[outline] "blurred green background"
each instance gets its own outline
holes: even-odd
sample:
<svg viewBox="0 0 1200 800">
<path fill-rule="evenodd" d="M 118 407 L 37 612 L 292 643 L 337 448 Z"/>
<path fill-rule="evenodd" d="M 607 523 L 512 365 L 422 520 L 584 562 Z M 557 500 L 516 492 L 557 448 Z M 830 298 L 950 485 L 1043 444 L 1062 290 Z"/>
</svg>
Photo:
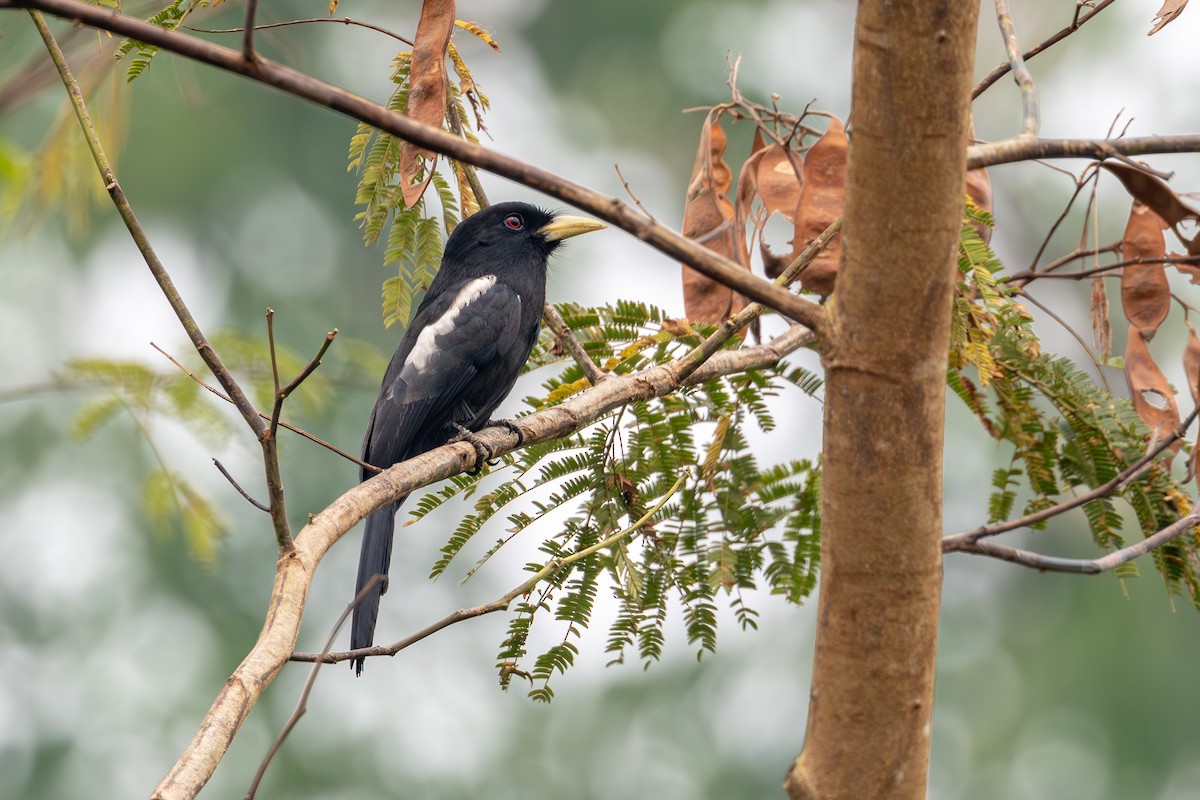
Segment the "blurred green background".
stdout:
<svg viewBox="0 0 1200 800">
<path fill-rule="evenodd" d="M 0 13 L 0 76 L 32 93 L 0 96 L 0 342 L 0 798 L 146 796 L 186 744 L 214 694 L 258 634 L 275 560 L 270 526 L 211 467 L 216 456 L 253 494 L 263 495 L 257 448 L 225 407 L 207 437 L 162 417 L 119 414 L 86 439 L 71 434 L 81 410 L 103 393 L 72 385 L 66 365 L 84 358 L 125 359 L 166 371 L 150 341 L 182 356 L 187 342 L 99 187 L 87 156 L 55 166 L 36 157 L 65 112 L 57 83 L 18 77 L 41 52 L 26 14 Z M 759 596 L 760 630 L 744 634 L 724 618 L 718 652 L 698 661 L 676 625 L 663 664 L 605 668 L 603 612 L 549 707 L 497 689 L 493 660 L 507 620 L 499 615 L 452 627 L 393 659 L 373 661 L 359 681 L 340 666 L 322 671 L 306 715 L 271 767 L 260 797 L 780 798 L 782 776 L 803 743 L 814 610 Z M 275 308 L 278 340 L 306 359 L 332 326 L 341 331 L 320 372 L 329 382 L 324 402 L 290 407 L 291 420 L 353 452 L 398 330 L 384 331 L 379 312 L 382 252 L 361 247 L 345 156 L 353 121 L 166 54 L 131 86 L 109 79 L 92 98 L 110 144 L 124 188 L 202 327 L 262 339 L 264 308 Z M 1200 798 L 1200 740 L 1194 675 L 1200 655 L 1200 617 L 1185 603 L 1172 604 L 1149 566 L 1141 579 L 1064 577 L 954 555 L 947 562 L 930 798 Z M 624 195 L 614 162 L 651 213 L 678 226 L 700 118 L 679 110 L 726 100 L 726 52 L 743 55 L 739 86 L 747 96 L 797 111 L 808 102 L 846 116 L 854 4 L 839 2 L 499 2 L 458 9 L 495 33 L 504 53 L 459 36 L 461 50 L 494 105 L 487 124 L 495 147 L 612 195 Z M 1147 40 L 1153 4 L 1117 3 L 1075 37 L 1035 61 L 1047 136 L 1101 136 L 1121 110 L 1136 134 L 1200 132 L 1197 10 Z M 457 512 L 453 507 L 404 530 L 377 638 L 389 642 L 457 608 L 492 599 L 520 581 L 520 553 L 502 558 L 464 585 L 456 583 L 470 559 L 435 584 L 424 579 Z M 677 265 L 617 231 L 573 242 L 551 271 L 551 299 L 595 303 L 633 297 L 682 314 Z M 364 29 L 312 24 L 261 33 L 268 56 L 383 100 L 395 41 Z M 1066 176 L 1033 165 L 995 169 L 998 252 L 1011 267 L 1025 267 L 1073 186 Z M 975 526 L 984 515 L 991 469 L 1006 459 L 951 397 L 946 476 L 946 531 Z M 188 478 L 218 510 L 229 530 L 207 562 L 193 556 L 178 522 L 150 522 L 141 502 L 142 479 L 161 462 Z M 251 715 L 205 796 L 242 796 L 266 748 L 292 711 L 308 667 L 288 666 Z M 355 482 L 354 468 L 303 439 L 284 438 L 284 476 L 295 527 Z M 314 582 L 300 648 L 317 649 L 352 593 L 357 532 L 330 553 Z M 817 453 L 821 407 L 797 392 L 780 398 L 780 434 L 756 438 L 765 460 Z M 989 140 L 1014 134 L 1021 120 L 1016 89 L 1005 79 L 976 104 L 976 134 Z M 1070 21 L 1074 2 L 1013 2 L 1019 32 L 1029 45 Z M 417 3 L 343 3 L 339 13 L 411 34 Z M 1067 521 L 1048 532 L 1010 537 L 1053 553 L 1094 554 L 1082 526 Z M 1062 283 L 1039 294 L 1086 335 L 1087 287 Z M 1106 242 L 1120 235 L 1129 200 L 1106 184 L 1099 218 Z M 1001 58 L 990 5 L 981 14 L 979 76 Z M 1200 189 L 1196 156 L 1154 160 L 1155 167 L 1177 170 L 1176 190 Z M 1178 362 L 1182 326 L 1174 319 L 1154 343 L 1164 362 Z M 74 61 L 93 61 L 105 37 L 79 31 L 71 41 Z M 562 207 L 523 188 L 484 177 L 492 199 L 525 198 Z M 193 19 L 212 28 L 239 25 L 241 9 L 227 6 Z M 313 14 L 312 7 L 263 3 L 263 22 Z M 1045 346 L 1079 356 L 1073 338 L 1047 322 Z M 516 391 L 500 412 L 516 411 L 537 380 Z M 1077 218 L 1054 245 L 1070 250 L 1079 235 Z M 748 131 L 733 132 L 730 155 L 746 147 Z M 37 201 L 30 188 L 64 193 Z"/>
</svg>

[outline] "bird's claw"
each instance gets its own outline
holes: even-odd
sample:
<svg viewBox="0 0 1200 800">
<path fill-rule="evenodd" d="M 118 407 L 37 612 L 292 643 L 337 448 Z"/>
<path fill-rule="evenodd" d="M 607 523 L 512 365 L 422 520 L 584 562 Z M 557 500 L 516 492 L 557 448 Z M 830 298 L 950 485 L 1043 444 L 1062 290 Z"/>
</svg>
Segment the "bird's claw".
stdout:
<svg viewBox="0 0 1200 800">
<path fill-rule="evenodd" d="M 516 436 L 517 440 L 516 448 L 522 446 L 524 442 L 524 436 L 518 425 L 513 420 L 503 419 L 489 421 L 489 426 L 497 426 L 505 428 Z M 491 459 L 487 462 L 490 467 L 494 467 L 500 463 L 500 457 Z"/>
<path fill-rule="evenodd" d="M 485 464 L 490 465 L 493 454 L 491 448 L 482 441 L 475 432 L 457 423 L 450 423 L 457 432 L 448 443 L 467 442 L 475 449 L 476 455 L 475 465 L 467 474 L 475 475 L 481 472 Z"/>
<path fill-rule="evenodd" d="M 514 420 L 505 419 L 491 420 L 488 425 L 500 426 L 505 428 L 516 436 L 517 440 L 517 447 L 521 447 L 524 443 L 524 434 Z"/>
</svg>

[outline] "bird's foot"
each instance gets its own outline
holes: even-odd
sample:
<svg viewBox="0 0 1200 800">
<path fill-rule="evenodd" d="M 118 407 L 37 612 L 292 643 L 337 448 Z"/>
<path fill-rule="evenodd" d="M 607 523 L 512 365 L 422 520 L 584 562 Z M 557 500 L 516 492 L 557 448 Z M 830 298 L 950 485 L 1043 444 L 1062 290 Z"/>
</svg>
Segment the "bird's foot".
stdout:
<svg viewBox="0 0 1200 800">
<path fill-rule="evenodd" d="M 468 474 L 475 475 L 481 472 L 485 464 L 489 464 L 493 456 L 493 452 L 478 436 L 475 432 L 457 423 L 450 423 L 457 432 L 448 443 L 467 442 L 476 450 L 476 461 L 474 466 Z"/>
<path fill-rule="evenodd" d="M 489 421 L 489 425 L 499 426 L 505 428 L 516 436 L 517 440 L 517 447 L 521 447 L 524 443 L 524 434 L 514 420 L 503 419 Z"/>
</svg>

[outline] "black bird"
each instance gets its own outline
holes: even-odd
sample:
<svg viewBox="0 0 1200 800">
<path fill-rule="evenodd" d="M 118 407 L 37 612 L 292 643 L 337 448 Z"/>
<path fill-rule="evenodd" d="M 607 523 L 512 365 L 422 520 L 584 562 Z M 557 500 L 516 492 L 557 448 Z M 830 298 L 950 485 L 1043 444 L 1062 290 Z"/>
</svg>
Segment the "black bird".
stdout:
<svg viewBox="0 0 1200 800">
<path fill-rule="evenodd" d="M 490 415 L 511 390 L 536 341 L 543 312 L 548 258 L 565 238 L 605 227 L 590 219 L 553 214 L 526 203 L 510 202 L 490 206 L 460 223 L 447 240 L 441 265 L 389 364 L 365 434 L 361 460 L 378 467 L 387 467 L 449 442 L 456 432 L 479 430 L 487 425 Z M 368 516 L 360 555 L 356 594 L 378 573 L 385 577 L 353 610 L 351 648 L 371 646 L 382 592 L 386 592 L 396 513 L 403 499 Z M 361 674 L 364 658 L 355 659 L 355 672 Z M 375 475 L 364 468 L 362 481 Z"/>
</svg>

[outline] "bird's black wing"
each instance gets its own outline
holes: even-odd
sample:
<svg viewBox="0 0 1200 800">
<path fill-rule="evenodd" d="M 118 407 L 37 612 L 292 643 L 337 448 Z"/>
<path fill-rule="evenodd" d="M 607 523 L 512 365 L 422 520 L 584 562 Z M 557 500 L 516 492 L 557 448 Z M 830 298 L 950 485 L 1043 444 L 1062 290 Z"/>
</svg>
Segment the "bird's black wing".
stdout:
<svg viewBox="0 0 1200 800">
<path fill-rule="evenodd" d="M 490 413 L 510 387 L 511 380 L 494 388 L 500 395 L 487 409 L 473 408 L 482 389 L 477 383 L 490 378 L 497 367 L 517 360 L 517 372 L 528 354 L 515 352 L 525 345 L 520 341 L 521 299 L 513 290 L 490 275 L 449 286 L 420 311 L 390 365 L 373 412 L 364 444 L 364 461 L 383 468 L 446 442 L 449 422 L 470 426 L 479 412 Z"/>
</svg>

